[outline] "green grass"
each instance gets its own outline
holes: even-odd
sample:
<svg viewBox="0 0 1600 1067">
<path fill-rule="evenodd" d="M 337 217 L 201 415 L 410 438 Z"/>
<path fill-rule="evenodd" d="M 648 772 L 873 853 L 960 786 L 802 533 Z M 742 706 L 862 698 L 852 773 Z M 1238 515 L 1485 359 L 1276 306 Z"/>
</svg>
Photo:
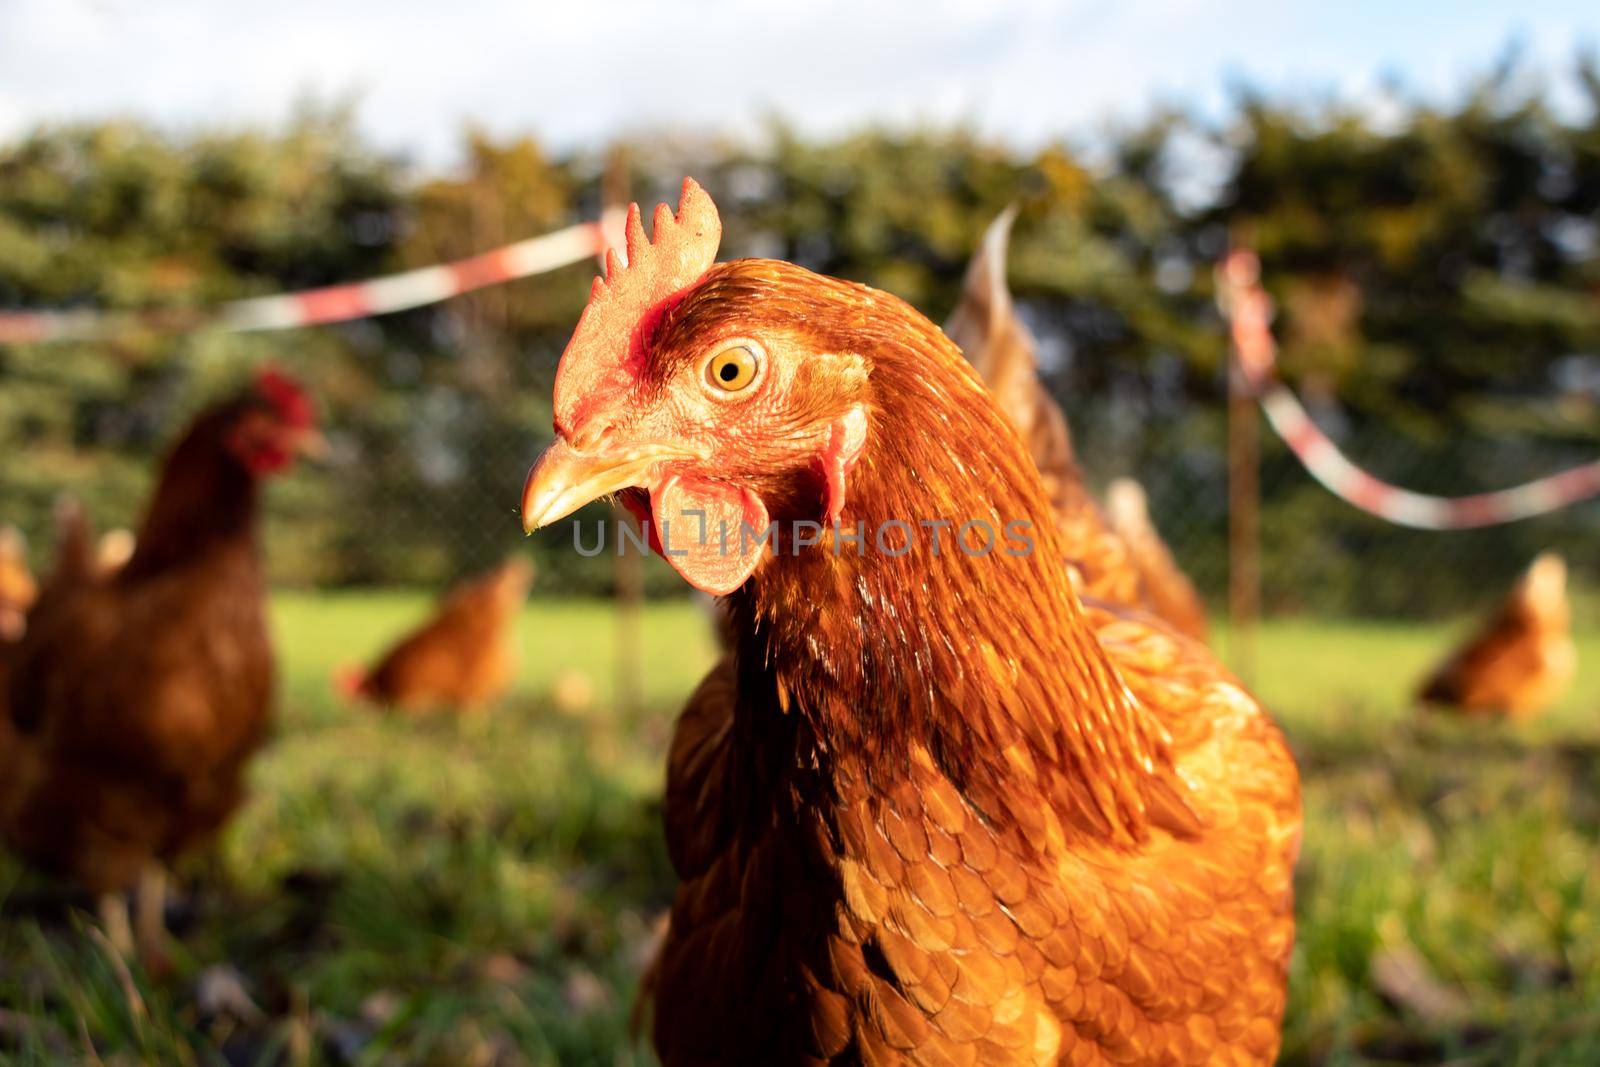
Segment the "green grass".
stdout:
<svg viewBox="0 0 1600 1067">
<path fill-rule="evenodd" d="M 1292 739 L 1304 783 L 1305 837 L 1298 881 L 1299 927 L 1283 1060 L 1298 1063 L 1443 1062 L 1485 1064 L 1600 1063 L 1600 637 L 1587 612 L 1579 632 L 1580 674 L 1570 694 L 1543 718 L 1523 726 L 1485 726 L 1411 715 L 1404 695 L 1460 628 L 1388 623 L 1288 621 L 1266 626 L 1259 637 L 1257 687 Z M 1375 957 L 1420 957 L 1426 983 L 1449 995 L 1448 1012 L 1384 997 L 1373 977 Z"/>
<path fill-rule="evenodd" d="M 121 971 L 80 912 L 58 905 L 59 890 L 0 859 L 0 1064 L 88 1063 L 87 1048 L 108 1064 L 629 1064 L 649 1062 L 624 1036 L 639 962 L 673 885 L 658 830 L 660 774 L 673 715 L 712 656 L 708 624 L 695 604 L 654 605 L 644 616 L 642 702 L 630 715 L 616 713 L 616 628 L 607 604 L 536 602 L 520 620 L 525 664 L 518 689 L 491 713 L 465 720 L 396 721 L 338 705 L 327 681 L 334 668 L 369 654 L 426 608 L 419 595 L 281 595 L 273 607 L 284 672 L 280 735 L 254 768 L 254 795 L 215 854 L 196 864 L 174 913 L 178 974 L 162 983 Z M 1416 719 L 1405 707 L 1406 692 L 1456 627 L 1291 620 L 1266 626 L 1257 640 L 1258 688 L 1289 732 L 1302 763 L 1307 817 L 1286 1063 L 1452 1062 L 1489 1064 L 1600 1063 L 1600 635 L 1586 614 L 1578 685 L 1558 709 L 1530 726 L 1480 728 Z M 241 1020 L 203 1011 L 196 980 L 222 962 L 237 968 L 264 1015 Z M 1374 960 L 1421 960 L 1422 993 L 1378 989 Z M 558 708 L 553 694 L 579 673 L 595 691 L 591 704 Z"/>
</svg>

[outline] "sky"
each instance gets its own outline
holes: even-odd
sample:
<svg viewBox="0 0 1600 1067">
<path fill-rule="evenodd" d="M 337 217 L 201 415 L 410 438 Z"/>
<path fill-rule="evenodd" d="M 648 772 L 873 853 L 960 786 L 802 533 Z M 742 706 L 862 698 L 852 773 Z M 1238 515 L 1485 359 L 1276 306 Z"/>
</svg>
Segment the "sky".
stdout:
<svg viewBox="0 0 1600 1067">
<path fill-rule="evenodd" d="M 1307 4 L 1206 0 L 1061 0 L 784 0 L 706 0 L 669 6 L 625 0 L 511 4 L 474 0 L 277 0 L 240 5 L 216 0 L 0 0 L 0 138 L 45 122 L 130 115 L 180 127 L 276 121 L 308 98 L 353 100 L 360 125 L 379 145 L 429 166 L 449 165 L 468 118 L 498 133 L 531 132 L 559 148 L 593 146 L 621 133 L 669 129 L 752 133 L 774 114 L 811 133 L 834 133 L 867 125 L 962 124 L 1017 146 L 1084 136 L 1167 103 L 1220 114 L 1238 83 L 1302 98 L 1375 102 L 1390 81 L 1431 100 L 1448 99 L 1517 41 L 1535 69 L 1549 70 L 1556 93 L 1578 47 L 1600 48 L 1600 3 L 1368 0 Z"/>
</svg>

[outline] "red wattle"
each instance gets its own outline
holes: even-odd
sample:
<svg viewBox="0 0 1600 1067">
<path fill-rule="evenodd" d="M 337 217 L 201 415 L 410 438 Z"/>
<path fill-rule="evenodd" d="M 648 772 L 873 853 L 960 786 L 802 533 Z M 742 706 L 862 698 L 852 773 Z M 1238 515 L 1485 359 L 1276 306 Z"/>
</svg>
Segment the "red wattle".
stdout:
<svg viewBox="0 0 1600 1067">
<path fill-rule="evenodd" d="M 725 595 L 739 588 L 755 570 L 765 550 L 768 513 L 760 498 L 750 490 L 723 483 L 671 475 L 650 490 L 654 531 L 660 534 L 660 553 L 696 588 L 711 595 Z"/>
</svg>

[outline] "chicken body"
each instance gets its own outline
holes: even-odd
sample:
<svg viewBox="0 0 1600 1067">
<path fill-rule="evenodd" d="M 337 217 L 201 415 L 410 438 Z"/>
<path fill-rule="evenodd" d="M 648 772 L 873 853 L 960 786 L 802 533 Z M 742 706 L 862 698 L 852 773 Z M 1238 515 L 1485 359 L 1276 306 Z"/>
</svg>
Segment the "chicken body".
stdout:
<svg viewBox="0 0 1600 1067">
<path fill-rule="evenodd" d="M 1576 671 L 1576 650 L 1570 634 L 1570 609 L 1566 594 L 1566 566 L 1564 560 L 1553 552 L 1541 554 L 1476 634 L 1442 662 L 1421 688 L 1419 702 L 1476 716 L 1506 715 L 1517 719 L 1537 715 L 1566 692 Z"/>
<path fill-rule="evenodd" d="M 1208 652 L 1138 611 L 1075 596 L 1050 498 L 1022 441 L 954 345 L 922 317 L 891 296 L 770 261 L 710 265 L 630 330 L 621 324 L 612 366 L 582 324 L 557 378 L 557 442 L 529 476 L 524 522 L 536 526 L 625 483 L 624 500 L 659 524 L 703 510 L 778 521 L 841 520 L 813 546 L 780 536 L 773 550 L 732 560 L 692 551 L 668 560 L 700 588 L 727 593 L 736 646 L 693 695 L 671 746 L 665 814 L 669 852 L 681 881 L 651 981 L 655 1044 L 664 1064 L 848 1064 L 1269 1063 L 1276 1054 L 1292 928 L 1292 873 L 1300 826 L 1297 772 L 1276 727 Z M 936 551 L 920 536 L 904 552 L 880 551 L 874 532 L 932 518 L 1030 531 L 1028 548 Z M 711 230 L 687 186 L 677 232 Z M 630 233 L 629 270 L 650 252 Z M 866 537 L 849 544 L 840 532 L 860 522 Z"/>
<path fill-rule="evenodd" d="M 8 685 L 0 697 L 0 718 L 7 730 L 0 781 L 0 830 L 7 844 L 32 863 L 100 894 L 131 888 L 142 873 L 209 839 L 242 800 L 244 764 L 267 735 L 273 688 L 273 660 L 264 614 L 263 576 L 255 532 L 259 473 L 280 463 L 285 441 L 299 433 L 270 402 L 253 394 L 202 414 L 169 456 L 131 559 L 112 577 L 98 571 L 81 530 L 65 548 L 31 615 L 31 625 L 11 661 Z"/>
<path fill-rule="evenodd" d="M 1105 603 L 1075 604 L 1055 539 L 1041 532 L 1035 555 L 1021 562 L 941 564 L 923 552 L 908 566 L 824 551 L 769 559 L 730 600 L 738 647 L 692 698 L 672 747 L 666 815 L 671 856 L 682 880 L 656 976 L 656 1043 L 665 1063 L 1268 1063 L 1275 1057 L 1292 932 L 1291 877 L 1299 825 L 1296 771 L 1275 727 L 1210 656 L 1135 613 Z M 911 312 L 879 295 L 843 291 L 914 335 L 903 350 L 923 389 L 879 356 L 873 434 L 880 447 L 852 472 L 852 506 L 870 529 L 899 514 L 1024 516 L 1048 531 L 1054 518 L 1015 436 L 935 333 L 912 328 Z M 839 286 L 787 276 L 787 285 Z"/>
<path fill-rule="evenodd" d="M 252 545 L 222 546 L 179 572 L 154 575 L 141 582 L 87 583 L 45 600 L 13 668 L 10 702 L 17 738 L 0 791 L 0 818 L 7 843 L 30 862 L 98 894 L 130 888 L 147 863 L 169 860 L 214 834 L 242 799 L 243 764 L 265 738 L 272 687 L 272 659 L 262 608 L 262 578 Z"/>
<path fill-rule="evenodd" d="M 465 709 L 487 704 L 502 694 L 514 678 L 516 662 L 513 623 L 531 584 L 534 572 L 528 562 L 516 557 L 490 573 L 460 584 L 446 595 L 434 617 L 396 644 L 354 687 L 357 695 L 381 705 L 406 710 L 443 706 Z"/>
</svg>

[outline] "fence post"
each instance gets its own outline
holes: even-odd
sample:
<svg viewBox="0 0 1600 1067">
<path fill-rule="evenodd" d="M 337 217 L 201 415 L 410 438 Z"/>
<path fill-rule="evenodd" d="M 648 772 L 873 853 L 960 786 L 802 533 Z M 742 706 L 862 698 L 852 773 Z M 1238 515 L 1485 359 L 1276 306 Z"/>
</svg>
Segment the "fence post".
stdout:
<svg viewBox="0 0 1600 1067">
<path fill-rule="evenodd" d="M 619 541 L 613 576 L 615 606 L 617 671 L 616 682 L 617 710 L 626 717 L 636 716 L 642 706 L 642 616 L 644 560 L 640 553 L 626 551 Z M 619 143 L 609 151 L 601 179 L 602 225 L 626 207 L 630 198 L 628 160 L 625 147 Z M 619 521 L 631 523 L 635 521 L 625 509 L 617 506 L 615 518 Z"/>
<path fill-rule="evenodd" d="M 1254 391 L 1240 362 L 1237 347 L 1230 345 L 1226 369 L 1228 398 L 1228 556 L 1229 658 L 1234 671 L 1247 686 L 1254 683 L 1257 624 L 1260 612 L 1259 447 L 1259 419 Z"/>
</svg>

